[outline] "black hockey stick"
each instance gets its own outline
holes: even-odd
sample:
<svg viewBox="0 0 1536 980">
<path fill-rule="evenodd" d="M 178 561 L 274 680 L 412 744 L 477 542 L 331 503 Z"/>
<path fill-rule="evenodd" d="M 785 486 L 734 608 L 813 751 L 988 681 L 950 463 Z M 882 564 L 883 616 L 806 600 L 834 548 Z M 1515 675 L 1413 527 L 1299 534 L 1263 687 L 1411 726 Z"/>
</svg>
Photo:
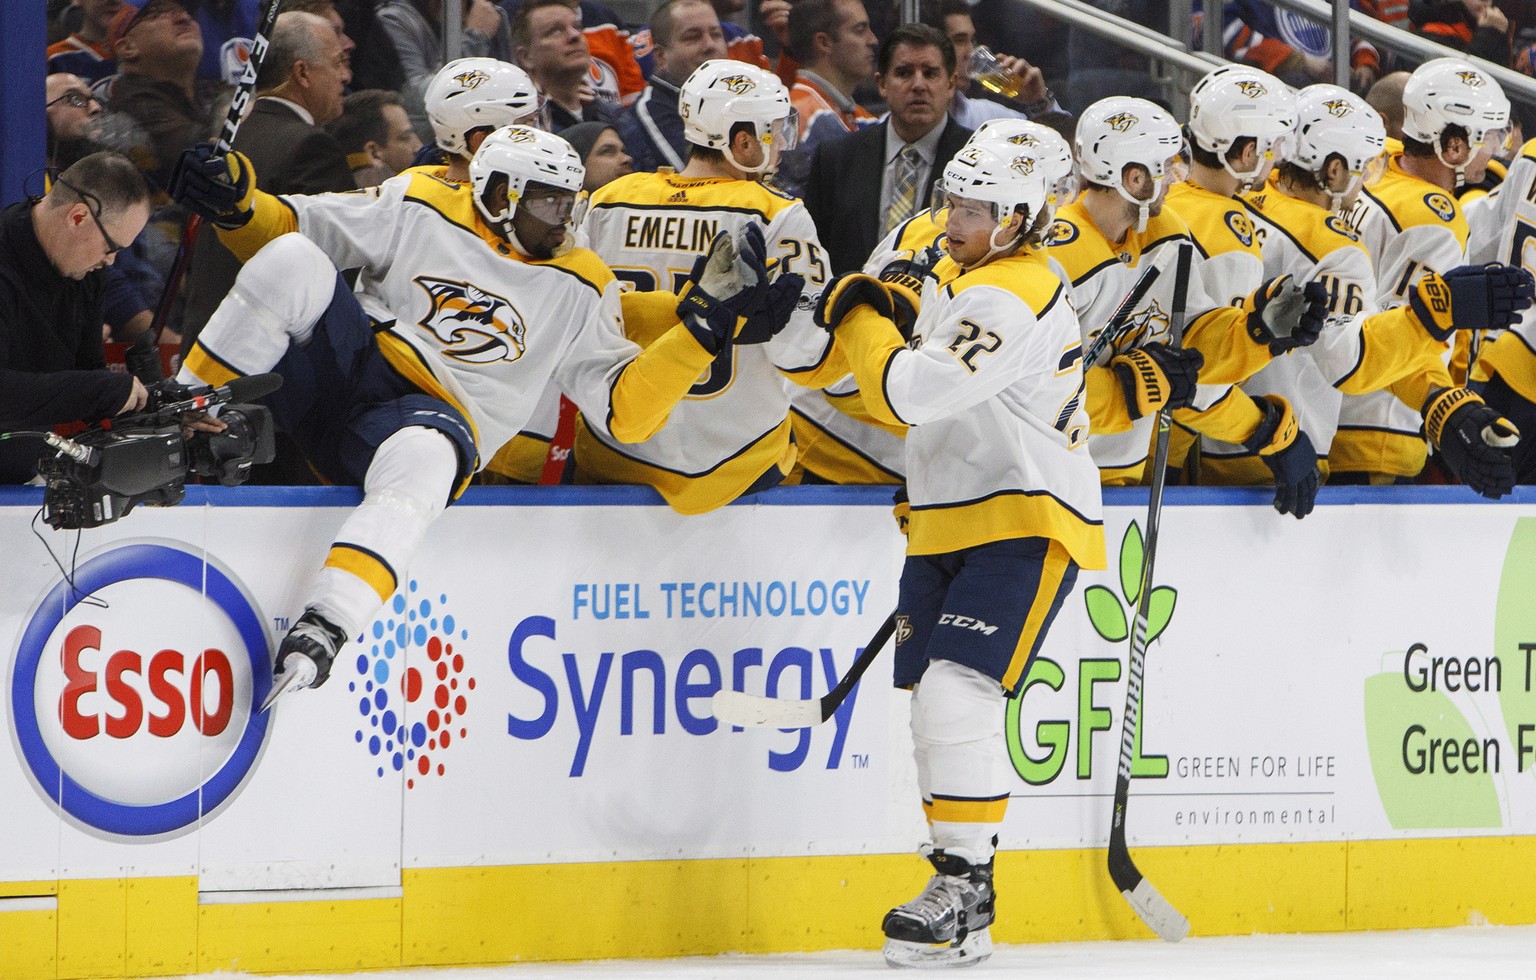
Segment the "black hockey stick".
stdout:
<svg viewBox="0 0 1536 980">
<path fill-rule="evenodd" d="M 255 93 L 257 77 L 266 55 L 282 0 L 265 0 L 250 54 L 233 96 L 221 130 L 216 141 L 216 152 L 222 155 L 229 153 L 238 130 Z M 149 329 L 150 336 L 158 343 L 191 257 L 192 251 L 200 232 L 203 220 L 201 215 L 193 214 L 187 218 L 174 260 Z"/>
<path fill-rule="evenodd" d="M 828 694 L 816 700 L 780 699 L 727 690 L 718 691 L 712 698 L 712 711 L 717 720 L 741 727 L 764 727 L 797 728 L 818 725 L 831 718 L 884 646 L 896 627 L 894 611 L 880 627 L 846 674 Z M 1111 319 L 1090 345 L 1083 361 L 1083 370 L 1090 368 L 1101 354 L 1123 337 L 1140 302 L 1162 272 L 1162 260 L 1151 264 L 1144 270 Z"/>
<path fill-rule="evenodd" d="M 1146 525 L 1138 605 L 1130 643 L 1127 696 L 1113 804 L 1112 822 L 1108 851 L 1108 869 L 1113 882 L 1143 921 L 1160 937 L 1174 943 L 1188 936 L 1190 921 L 1173 907 L 1141 873 L 1129 854 L 1125 827 L 1134 743 L 1139 723 L 1153 577 L 1171 427 L 1171 412 L 1165 408 L 1158 412 L 1156 443 Z M 1178 261 L 1170 323 L 1173 345 L 1182 344 L 1193 245 L 1186 243 L 1178 246 Z"/>
</svg>

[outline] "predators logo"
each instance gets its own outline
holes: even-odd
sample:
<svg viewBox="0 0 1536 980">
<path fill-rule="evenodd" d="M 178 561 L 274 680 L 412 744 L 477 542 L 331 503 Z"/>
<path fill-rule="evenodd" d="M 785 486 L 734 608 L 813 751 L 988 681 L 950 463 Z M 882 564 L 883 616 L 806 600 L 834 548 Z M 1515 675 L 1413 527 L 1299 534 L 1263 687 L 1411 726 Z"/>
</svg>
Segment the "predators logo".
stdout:
<svg viewBox="0 0 1536 980">
<path fill-rule="evenodd" d="M 478 70 L 470 70 L 454 76 L 452 80 L 456 82 L 465 89 L 472 90 L 489 81 L 490 76 L 486 72 Z"/>
<path fill-rule="evenodd" d="M 1330 115 L 1336 118 L 1344 118 L 1352 112 L 1352 108 L 1347 101 L 1340 99 L 1335 99 L 1323 103 L 1323 107 L 1327 110 Z"/>
<path fill-rule="evenodd" d="M 430 312 L 418 323 L 444 344 L 443 355 L 465 363 L 486 364 L 498 361 L 515 361 L 524 354 L 526 329 L 522 318 L 507 300 L 465 282 L 418 276 L 414 280 L 427 294 L 431 304 Z"/>
<path fill-rule="evenodd" d="M 907 615 L 898 615 L 896 618 L 896 624 L 894 632 L 895 645 L 900 645 L 911 638 L 914 632 Z M 904 522 L 905 518 L 898 518 Z"/>
<path fill-rule="evenodd" d="M 1257 99 L 1263 96 L 1267 93 L 1266 87 L 1256 80 L 1243 80 L 1238 83 L 1238 90 L 1244 96 L 1250 99 Z"/>
<path fill-rule="evenodd" d="M 723 87 L 737 95 L 744 95 L 753 90 L 755 86 L 751 79 L 743 75 L 731 75 L 720 78 L 714 86 Z"/>
<path fill-rule="evenodd" d="M 1167 341 L 1171 317 L 1154 299 L 1146 309 L 1135 314 L 1132 318 L 1124 336 L 1115 346 L 1121 353 L 1155 341 Z"/>
<path fill-rule="evenodd" d="M 1010 169 L 1021 176 L 1029 177 L 1033 173 L 1037 162 L 1032 157 L 1026 156 L 1019 156 L 1014 158 L 1010 165 Z"/>
<path fill-rule="evenodd" d="M 1437 217 L 1446 222 L 1451 222 L 1455 216 L 1455 206 L 1452 201 L 1447 195 L 1437 192 L 1433 192 L 1424 196 L 1424 203 Z"/>
<path fill-rule="evenodd" d="M 1076 225 L 1064 219 L 1056 219 L 1049 228 L 1045 237 L 1045 243 L 1047 247 L 1051 247 L 1069 244 L 1078 238 L 1079 232 Z"/>
<path fill-rule="evenodd" d="M 1472 88 L 1479 88 L 1485 86 L 1485 79 L 1479 72 L 1467 70 L 1468 71 L 1458 71 L 1456 74 L 1463 84 Z"/>
<path fill-rule="evenodd" d="M 506 138 L 508 142 L 515 143 L 532 143 L 536 142 L 537 138 L 532 130 L 527 127 L 518 127 L 506 130 Z"/>
<path fill-rule="evenodd" d="M 1138 117 L 1128 112 L 1119 112 L 1103 120 L 1106 125 L 1117 132 L 1123 133 L 1127 132 L 1140 121 Z"/>
<path fill-rule="evenodd" d="M 1035 147 L 1039 145 L 1038 138 L 1026 133 L 1019 133 L 1008 138 L 1007 142 L 1013 145 L 1024 147 Z"/>
</svg>

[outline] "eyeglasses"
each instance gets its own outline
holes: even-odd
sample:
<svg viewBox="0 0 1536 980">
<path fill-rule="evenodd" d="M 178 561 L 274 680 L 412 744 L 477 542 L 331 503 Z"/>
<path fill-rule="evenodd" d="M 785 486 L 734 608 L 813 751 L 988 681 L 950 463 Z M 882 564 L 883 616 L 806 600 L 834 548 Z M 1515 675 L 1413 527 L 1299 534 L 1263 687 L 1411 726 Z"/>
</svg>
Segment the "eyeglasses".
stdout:
<svg viewBox="0 0 1536 980">
<path fill-rule="evenodd" d="M 76 194 L 86 205 L 88 212 L 95 223 L 107 247 L 106 255 L 110 257 L 123 250 L 125 246 L 118 244 L 110 235 L 99 217 L 102 207 L 101 201 L 96 196 L 82 190 L 59 176 L 55 176 L 54 180 Z"/>
<path fill-rule="evenodd" d="M 49 108 L 61 102 L 66 102 L 71 106 L 78 109 L 85 109 L 97 101 L 92 94 L 70 91 L 46 103 L 45 108 Z"/>
</svg>

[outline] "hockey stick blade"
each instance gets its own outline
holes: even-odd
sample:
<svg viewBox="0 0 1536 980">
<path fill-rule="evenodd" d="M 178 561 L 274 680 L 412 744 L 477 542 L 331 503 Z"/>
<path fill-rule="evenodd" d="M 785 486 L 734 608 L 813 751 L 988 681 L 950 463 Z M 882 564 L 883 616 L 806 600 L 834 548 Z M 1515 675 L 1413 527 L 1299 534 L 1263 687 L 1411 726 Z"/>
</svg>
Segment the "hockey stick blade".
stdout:
<svg viewBox="0 0 1536 980">
<path fill-rule="evenodd" d="M 308 657 L 298 653 L 291 653 L 288 658 L 289 666 L 275 678 L 269 691 L 258 709 L 258 713 L 264 713 L 281 697 L 290 691 L 303 689 L 313 686 L 318 671 L 313 661 Z"/>
<path fill-rule="evenodd" d="M 816 700 L 782 699 L 748 694 L 732 690 L 722 690 L 713 695 L 711 702 L 713 714 L 718 720 L 739 727 L 761 727 L 798 728 L 818 725 L 831 718 L 895 631 L 896 615 L 893 611 L 882 624 L 846 673 L 828 694 Z"/>
<path fill-rule="evenodd" d="M 1143 921 L 1163 940 L 1176 943 L 1187 937 L 1190 929 L 1189 920 L 1174 908 L 1147 879 L 1143 878 L 1131 889 L 1121 891 L 1124 898 Z"/>
</svg>

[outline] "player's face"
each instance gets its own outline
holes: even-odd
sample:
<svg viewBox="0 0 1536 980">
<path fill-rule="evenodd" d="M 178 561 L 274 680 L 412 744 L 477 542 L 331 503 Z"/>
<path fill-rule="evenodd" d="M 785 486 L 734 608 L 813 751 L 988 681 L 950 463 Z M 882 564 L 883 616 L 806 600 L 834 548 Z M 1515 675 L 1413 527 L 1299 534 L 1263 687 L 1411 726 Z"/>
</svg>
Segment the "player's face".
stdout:
<svg viewBox="0 0 1536 980">
<path fill-rule="evenodd" d="M 573 191 L 532 183 L 526 188 L 513 216 L 512 223 L 519 242 L 523 244 L 534 258 L 545 259 L 553 257 L 566 242 L 576 196 Z"/>
<path fill-rule="evenodd" d="M 1143 201 L 1149 204 L 1148 215 L 1155 216 L 1161 214 L 1169 186 L 1180 172 L 1182 168 L 1180 157 L 1175 154 L 1164 161 L 1162 178 L 1153 178 L 1145 167 L 1133 166 L 1128 169 L 1124 177 L 1127 189 L 1132 197 L 1138 201 Z M 1131 206 L 1131 213 L 1136 213 L 1138 209 Z"/>
<path fill-rule="evenodd" d="M 964 269 L 982 262 L 993 248 L 993 233 L 998 229 L 997 208 L 993 203 L 950 194 L 947 198 L 948 212 L 944 227 L 949 255 Z"/>
</svg>

